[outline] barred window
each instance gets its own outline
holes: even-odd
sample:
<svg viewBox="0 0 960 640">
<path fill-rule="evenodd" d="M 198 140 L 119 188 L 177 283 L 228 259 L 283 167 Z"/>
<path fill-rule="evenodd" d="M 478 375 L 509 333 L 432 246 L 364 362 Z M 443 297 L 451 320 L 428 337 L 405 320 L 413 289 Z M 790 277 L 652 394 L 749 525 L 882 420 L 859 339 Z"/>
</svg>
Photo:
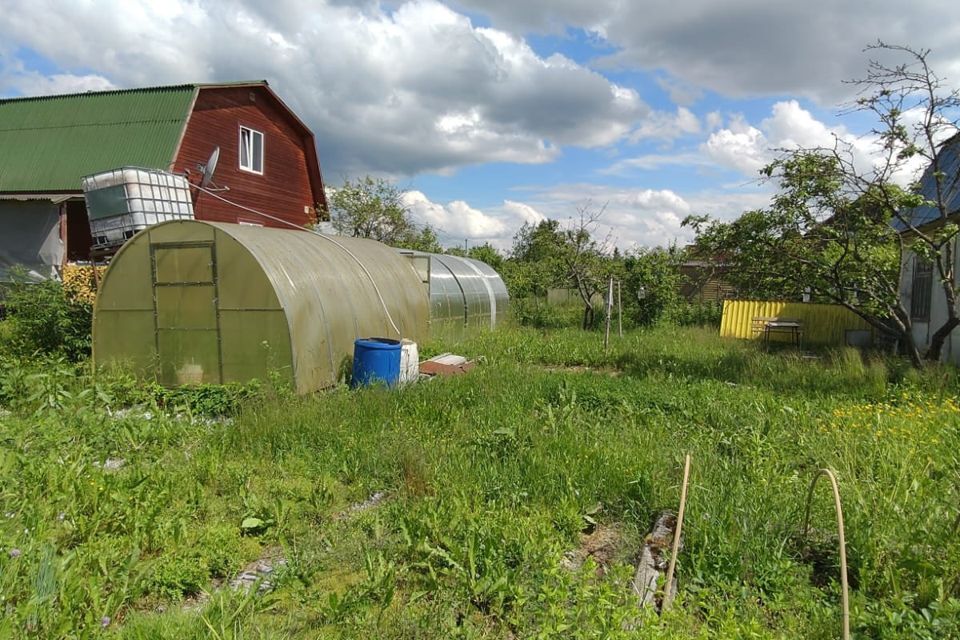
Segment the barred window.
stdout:
<svg viewBox="0 0 960 640">
<path fill-rule="evenodd" d="M 929 321 L 930 317 L 932 282 L 932 263 L 917 256 L 914 261 L 913 275 L 911 293 L 911 320 Z"/>
</svg>

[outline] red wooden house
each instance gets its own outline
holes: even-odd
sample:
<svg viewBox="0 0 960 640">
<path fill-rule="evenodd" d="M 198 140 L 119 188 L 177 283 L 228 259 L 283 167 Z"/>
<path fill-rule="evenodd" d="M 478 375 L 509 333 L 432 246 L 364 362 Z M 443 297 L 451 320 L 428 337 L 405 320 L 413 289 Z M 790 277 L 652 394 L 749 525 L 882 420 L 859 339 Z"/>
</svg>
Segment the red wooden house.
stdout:
<svg viewBox="0 0 960 640">
<path fill-rule="evenodd" d="M 221 151 L 213 181 L 219 196 L 246 208 L 263 212 L 299 227 L 325 217 L 326 201 L 313 133 L 263 81 L 222 84 L 199 84 L 0 100 L 0 278 L 6 266 L 21 262 L 39 273 L 71 260 L 88 260 L 91 241 L 80 181 L 83 176 L 123 166 L 136 166 L 185 173 L 194 185 L 200 180 L 200 170 L 216 147 Z M 198 219 L 275 226 L 290 226 L 197 191 L 194 212 Z"/>
</svg>

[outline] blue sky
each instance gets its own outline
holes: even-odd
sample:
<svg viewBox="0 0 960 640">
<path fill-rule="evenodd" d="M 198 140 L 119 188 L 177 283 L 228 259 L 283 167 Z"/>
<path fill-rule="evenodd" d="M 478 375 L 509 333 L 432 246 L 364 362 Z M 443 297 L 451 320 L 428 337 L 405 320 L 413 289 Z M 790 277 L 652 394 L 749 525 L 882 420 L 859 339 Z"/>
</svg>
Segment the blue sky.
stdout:
<svg viewBox="0 0 960 640">
<path fill-rule="evenodd" d="M 829 143 L 835 135 L 853 142 L 866 159 L 870 153 L 869 118 L 837 115 L 837 105 L 853 95 L 843 80 L 863 76 L 869 57 L 861 48 L 876 39 L 934 49 L 931 59 L 942 76 L 960 78 L 960 59 L 955 46 L 958 21 L 936 1 L 918 1 L 905 13 L 901 4 L 878 0 L 869 13 L 828 0 L 788 5 L 757 0 L 693 1 L 680 5 L 659 0 L 625 3 L 614 0 L 448 0 L 298 2 L 294 0 L 208 0 L 57 2 L 53 0 L 10 0 L 0 19 L 0 97 L 179 83 L 265 78 L 314 130 L 325 177 L 334 188 L 343 178 L 373 174 L 397 181 L 415 217 L 436 227 L 448 243 L 489 241 L 505 249 L 521 224 L 549 217 L 564 220 L 585 206 L 606 208 L 602 221 L 622 248 L 684 242 L 691 236 L 679 223 L 689 213 L 705 213 L 727 219 L 767 202 L 770 186 L 757 184 L 757 169 L 774 157 L 774 148 Z"/>
</svg>

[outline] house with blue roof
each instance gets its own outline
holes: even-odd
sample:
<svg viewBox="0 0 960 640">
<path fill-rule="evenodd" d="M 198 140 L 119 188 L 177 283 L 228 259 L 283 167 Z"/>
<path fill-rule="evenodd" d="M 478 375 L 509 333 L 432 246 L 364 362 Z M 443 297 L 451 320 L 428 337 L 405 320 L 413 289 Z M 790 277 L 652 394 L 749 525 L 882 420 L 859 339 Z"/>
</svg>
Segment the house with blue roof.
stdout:
<svg viewBox="0 0 960 640">
<path fill-rule="evenodd" d="M 932 231 L 947 223 L 960 223 L 960 133 L 942 144 L 937 159 L 937 167 L 941 177 L 938 190 L 937 172 L 933 165 L 927 168 L 919 182 L 920 194 L 928 201 L 920 206 L 902 213 L 901 219 L 894 220 L 894 227 L 909 240 L 911 236 Z M 901 272 L 900 295 L 906 309 L 910 311 L 914 339 L 921 351 L 929 347 L 933 334 L 949 319 L 946 298 L 942 293 L 935 265 L 910 251 L 904 251 L 904 266 Z M 944 359 L 960 366 L 960 337 L 955 330 L 947 338 L 942 352 Z M 950 241 L 953 250 L 954 272 L 960 271 L 960 254 L 957 236 Z M 942 210 L 936 202 L 941 202 L 945 205 Z"/>
</svg>

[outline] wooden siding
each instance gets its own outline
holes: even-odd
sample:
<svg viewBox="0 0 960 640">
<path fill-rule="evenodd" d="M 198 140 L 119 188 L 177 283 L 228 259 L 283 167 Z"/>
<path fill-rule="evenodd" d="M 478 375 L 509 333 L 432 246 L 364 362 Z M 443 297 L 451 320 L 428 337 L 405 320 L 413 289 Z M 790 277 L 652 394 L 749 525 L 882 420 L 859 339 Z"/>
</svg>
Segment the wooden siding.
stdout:
<svg viewBox="0 0 960 640">
<path fill-rule="evenodd" d="M 720 332 L 721 337 L 732 337 L 744 339 L 756 339 L 762 336 L 753 331 L 752 322 L 755 317 L 777 317 L 799 320 L 803 327 L 802 344 L 846 345 L 847 331 L 861 331 L 872 332 L 871 326 L 846 308 L 839 305 L 808 303 L 735 300 L 725 300 L 723 308 Z M 786 334 L 771 335 L 771 339 L 783 340 L 790 339 Z"/>
<path fill-rule="evenodd" d="M 723 278 L 728 270 L 724 267 L 706 266 L 689 264 L 685 264 L 680 267 L 681 281 L 680 286 L 680 294 L 687 300 L 693 302 L 720 302 L 736 295 L 736 288 Z"/>
<path fill-rule="evenodd" d="M 290 116 L 264 87 L 205 88 L 201 87 L 172 170 L 178 172 L 189 170 L 192 176 L 197 176 L 197 165 L 205 162 L 215 147 L 220 146 L 220 157 L 214 180 L 215 186 L 230 188 L 218 194 L 232 201 L 298 225 L 310 224 L 316 220 L 315 206 L 319 199 L 311 184 L 310 168 L 313 140 L 293 123 Z M 285 224 L 244 211 L 202 192 L 197 198 L 195 213 L 197 219 L 237 223 L 242 222 L 289 228 Z M 264 133 L 264 170 L 262 176 L 239 169 L 239 129 L 241 125 Z"/>
</svg>

